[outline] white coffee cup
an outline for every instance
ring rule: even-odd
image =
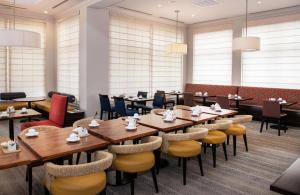
[[[75,140],[78,139],[78,135],[74,133],[71,133],[69,136],[69,137],[71,140]]]
[[[27,108],[23,107],[21,110],[21,112],[27,112]]]
[[[283,99],[282,98],[278,98],[278,101],[282,101]]]
[[[136,112],[134,115],[134,118],[138,118],[139,116],[138,112],[137,114]]]
[[[98,123],[94,118],[92,121],[91,119],[91,125],[93,126],[95,126],[100,125]]]
[[[79,137],[85,136],[89,133],[88,132],[86,128],[80,128],[82,129],[78,129],[78,132],[77,130]]]
[[[28,131],[29,134],[35,134],[36,132],[36,130],[32,128],[31,127]]]
[[[12,141],[8,141],[7,148],[8,151],[16,151],[17,147],[17,146],[16,142]]]

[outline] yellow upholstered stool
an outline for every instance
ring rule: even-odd
[[[89,163],[77,165],[56,165],[52,163],[47,163],[45,166],[46,175],[45,173],[45,182],[46,192],[50,192],[54,195],[79,195],[83,194],[88,195],[93,195],[105,191],[106,181],[106,173],[103,171],[110,167],[113,159],[113,155],[107,152],[98,151],[96,154],[95,158],[97,161]]]
[[[155,157],[153,151],[161,148],[162,138],[157,136],[152,136],[141,139],[142,144],[126,145],[112,145],[109,147],[109,151],[115,154],[115,158],[114,158],[112,167],[117,171],[117,181],[120,181],[121,173],[122,172],[126,173],[130,175],[131,183],[131,195],[135,194],[134,193],[134,183],[135,177],[137,173],[151,170],[153,180],[155,187],[156,192],[158,193],[158,187],[156,178],[155,165]]]
[[[246,151],[248,151],[247,139],[246,134],[246,127],[240,123],[244,123],[252,121],[252,115],[237,115],[232,118],[223,119],[223,121],[225,120],[229,120],[233,122],[233,123],[225,132],[227,136],[227,145],[229,145],[229,142],[230,136],[233,136],[233,148],[234,156],[236,156],[236,137],[239,136],[243,136]]]
[[[207,135],[208,129],[204,128],[197,128],[193,127],[188,129],[187,128],[187,133],[167,134],[163,134],[163,142],[162,146],[161,151],[171,156],[176,157],[179,159],[179,164],[183,159],[183,183],[185,186],[186,182],[186,166],[187,158],[192,157],[198,157],[198,160],[201,174],[203,177],[203,172],[201,156],[201,145],[202,144],[195,140],[203,139],[202,138]]]

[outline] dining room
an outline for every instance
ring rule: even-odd
[[[0,194],[51,194],[55,195],[112,194],[217,194],[300,194],[300,71],[300,0],[292,0],[131,0],[0,0]]]

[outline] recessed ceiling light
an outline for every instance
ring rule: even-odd
[[[262,1],[257,1],[257,4],[262,4]]]
[[[192,14],[191,17],[194,18],[195,16],[195,14]]]
[[[48,14],[48,11],[46,10],[45,9],[44,14]]]
[[[159,8],[163,6],[160,4],[158,4],[157,7],[159,7]]]

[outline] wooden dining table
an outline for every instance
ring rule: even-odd
[[[172,111],[176,116],[179,119],[185,120],[193,122],[194,125],[200,124],[202,123],[216,119],[218,116],[219,115],[215,115],[206,113],[202,113],[198,116],[192,116],[192,111],[188,110],[180,109],[176,109]],[[158,114],[163,116],[164,112],[162,112]]]
[[[164,121],[162,116],[161,115],[153,114],[148,114],[146,115],[142,115],[140,120],[138,121],[138,125],[139,124],[156,129],[163,132],[171,132],[180,129],[184,129],[188,127],[193,125],[193,122],[185,120],[179,119],[177,119],[172,122],[166,122]]]
[[[156,129],[138,124],[137,125],[135,130],[128,130],[125,128],[127,124],[124,118],[119,118],[117,119],[109,120],[101,122],[99,126],[97,127],[91,127],[90,128],[88,124],[82,125],[82,126],[88,129],[89,133],[93,135],[104,139],[112,143],[113,144],[118,144],[125,141],[129,140],[133,140],[140,139],[147,136],[154,135],[158,132],[157,129]]]
[[[27,111],[26,113],[22,113],[21,110],[16,110],[15,112],[11,113],[6,117],[0,117],[0,121],[4,120],[8,120],[9,122],[9,138],[13,140],[14,138],[14,120],[17,119],[27,118],[39,116],[42,114],[32,109],[27,109]]]
[[[217,96],[215,95],[196,95],[195,93],[194,98],[201,98],[202,100],[202,105],[205,106],[206,104],[207,97],[208,98],[213,98]],[[199,100],[197,101],[196,99],[195,102],[199,102]]]
[[[221,109],[221,111],[218,111],[220,112],[214,110],[209,107],[205,106],[200,106],[202,112],[210,114],[219,116],[220,117],[226,117],[230,116],[235,115],[239,112],[235,110],[225,109]]]

